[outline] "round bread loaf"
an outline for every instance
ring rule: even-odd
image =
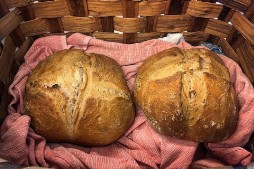
[[[38,64],[29,77],[25,89],[25,113],[31,117],[32,121],[32,125],[36,133],[46,138],[50,142],[65,142],[89,146],[101,146],[109,144],[115,141],[124,134],[131,125],[134,119],[134,108],[129,90],[121,68],[112,58],[97,54],[90,54],[86,53],[82,50],[74,49],[58,51],[46,59]]]
[[[238,114],[236,107],[236,98],[234,89],[230,79],[230,75],[228,70],[224,65],[223,61],[214,53],[206,49],[188,49],[184,50],[179,48],[174,47],[154,55],[147,59],[141,66],[138,71],[134,89],[134,97],[139,106],[143,109],[148,121],[153,128],[164,135],[199,142],[216,142],[221,141],[229,137],[234,131],[237,124]]]

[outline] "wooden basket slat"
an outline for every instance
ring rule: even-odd
[[[24,42],[19,48],[16,52],[14,56],[14,60],[16,64],[16,65],[20,66],[24,61],[24,57],[27,52],[31,46],[34,41],[34,39],[30,37],[28,38],[24,41]]]
[[[210,34],[223,38],[227,38],[230,34],[233,28],[233,26],[225,22],[215,19],[211,19],[213,18],[209,19],[208,23],[204,31]]]
[[[220,38],[218,42],[218,44],[222,49],[226,56],[230,58],[239,64],[240,64],[238,57],[236,53],[232,48],[228,42],[228,40],[227,42],[224,38]]]
[[[158,16],[147,16],[146,19],[147,23],[146,24],[145,32],[155,32],[157,27]]]
[[[185,15],[187,8],[186,8],[188,4],[186,1],[187,0],[170,0],[172,1],[170,5],[170,9],[169,10],[166,14],[173,15],[177,15],[182,14],[184,13]]]
[[[53,18],[65,16],[70,14],[66,1],[53,1],[43,2],[33,3],[32,6],[34,13],[37,18]]]
[[[188,14],[192,16],[206,18],[218,18],[219,15],[222,10],[222,5],[205,2],[195,1],[189,1],[187,4],[187,9],[186,14]]]
[[[122,5],[121,1],[117,2],[110,2],[98,1],[94,1],[88,0],[88,7],[89,15],[92,16],[98,17],[107,16],[122,16]]]
[[[122,7],[123,5],[122,11],[123,17],[126,18],[137,18],[138,16],[138,2],[130,1],[122,1]],[[123,42],[129,44],[137,42],[137,33],[135,32],[133,33],[123,33]]]
[[[254,76],[253,71],[254,73],[254,68],[250,66],[248,62],[246,60],[248,56],[247,54],[249,53],[245,51],[247,50],[242,46],[236,49],[236,53],[237,53],[239,61],[243,70],[245,74],[253,84],[254,80]]]
[[[220,2],[229,7],[232,8],[236,9],[243,12],[247,10],[248,6],[250,5],[252,0],[220,0]]]
[[[46,19],[48,28],[51,33],[63,33],[64,31],[63,27],[60,16],[59,18],[48,18]]]
[[[38,18],[37,19],[21,23],[20,26],[20,28],[26,37],[38,35],[49,32],[51,31],[48,29],[46,19]]]
[[[11,33],[14,29],[18,27],[19,25],[23,20],[22,16],[20,14],[21,12],[17,9],[15,8],[14,10],[10,12],[2,18],[0,20],[0,40],[1,40]]]
[[[86,33],[90,32],[94,32],[99,30],[97,23],[97,21],[98,19],[91,17],[81,17],[65,16],[66,17],[62,17],[61,20],[63,25],[64,31],[77,32],[86,32]]]
[[[87,0],[82,0],[83,2],[84,11],[85,15],[83,16],[88,16],[89,15],[88,6]]]
[[[185,41],[190,43],[193,44],[197,44],[201,42],[206,42],[209,37],[209,34],[202,31],[198,31],[194,32],[183,32],[184,37]]]
[[[12,40],[8,35],[5,40],[4,47],[3,45],[3,50],[1,54],[0,61],[0,81],[4,82],[5,83],[7,82],[10,72],[12,63],[13,61],[14,56],[16,47]]]
[[[67,3],[69,7],[70,14],[74,16],[86,16],[84,5],[83,0],[68,0]]]
[[[139,7],[138,11],[139,15],[144,16],[153,16],[161,14],[164,14],[167,6],[167,1],[160,1],[158,2],[154,1],[156,2],[150,1],[142,1],[140,2],[138,7]]]
[[[187,15],[161,15],[163,16],[158,16],[157,26],[156,31],[161,32],[181,32],[189,30],[192,24],[193,20],[193,18],[191,16]]]
[[[159,38],[160,37],[160,33],[156,32],[150,32],[148,33],[138,33],[137,36],[137,42],[141,42],[146,41],[152,39]]]
[[[112,42],[116,42],[123,43],[123,34],[114,33],[104,32],[96,32],[92,34],[95,38],[103,40]]]
[[[145,17],[133,18],[126,18],[114,17],[114,28],[117,32],[118,31],[126,33],[130,33],[143,32],[145,29],[146,23],[146,19]]]
[[[32,5],[29,5],[21,7],[17,8],[22,12],[22,14],[24,21],[28,21],[31,20],[36,19],[36,17],[31,6]]]
[[[26,6],[33,3],[35,0],[8,0],[7,2],[9,7],[11,8],[14,7],[19,7]]]
[[[239,48],[242,49],[245,57],[245,61],[254,69],[254,61],[253,63],[254,57],[254,50],[250,43],[249,42],[245,40],[240,46]]]
[[[253,45],[254,45],[254,25],[245,17],[239,12],[235,12],[232,18],[231,17],[231,21],[234,26],[242,35],[245,38]]]

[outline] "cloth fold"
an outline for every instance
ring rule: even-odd
[[[168,137],[162,135],[153,130],[147,122],[143,112],[138,107],[136,110],[136,116],[133,124],[127,132],[116,142],[107,146],[99,147],[84,147],[76,145],[64,143],[47,143],[44,138],[36,134],[30,126],[30,117],[23,114],[24,110],[23,103],[23,98],[26,80],[29,74],[37,64],[55,51],[72,48],[78,48],[86,50],[89,53],[97,53],[106,55],[116,60],[121,66],[124,72],[130,90],[132,90],[137,70],[146,58],[156,53],[172,47],[189,48],[194,48],[189,44],[183,41],[178,45],[155,39],[140,43],[130,45],[111,42],[107,42],[77,33],[67,38],[64,36],[53,36],[41,38],[36,40],[27,53],[25,57],[25,63],[21,66],[10,87],[9,92],[13,98],[8,108],[9,114],[1,127],[0,140],[0,157],[13,161],[23,166],[36,165],[45,167],[64,168],[115,168],[119,169],[124,168],[187,168],[193,163],[197,166],[221,166],[227,164],[238,164],[247,165],[251,159],[251,153],[241,148],[248,140],[254,129],[254,97],[254,90],[249,81],[235,62],[224,56],[220,56],[228,67],[231,75],[231,79],[235,86],[240,108],[240,114],[236,132],[228,139],[219,143],[210,143],[206,144],[209,153],[213,155],[213,159],[194,159],[199,144],[195,142]]]

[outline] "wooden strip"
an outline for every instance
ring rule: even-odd
[[[158,16],[147,16],[146,18],[147,24],[145,30],[145,32],[155,32],[156,30],[158,18]]]
[[[31,36],[38,35],[49,32],[49,30],[47,26],[46,21],[45,19],[37,18],[37,19],[21,23],[20,27],[25,36]]]
[[[6,37],[3,49],[3,51],[0,58],[0,81],[6,83],[8,76],[10,72],[11,67],[15,53],[16,46],[14,44],[11,38],[9,37],[10,36]]]
[[[170,8],[172,1],[173,0],[167,0],[167,2],[165,12],[164,14],[167,15],[169,15]]]
[[[218,18],[220,20],[225,20],[225,19],[228,15],[231,10],[232,9],[226,6],[223,6],[223,8]]]
[[[99,31],[104,32],[114,32],[114,27],[113,16],[109,16],[111,17],[100,17],[98,21],[98,27]]]
[[[218,42],[218,44],[222,49],[226,56],[230,58],[239,64],[240,64],[239,60],[236,53],[230,45],[225,39],[221,38],[220,38]]]
[[[46,20],[48,28],[51,33],[63,33],[64,30],[63,27],[61,20],[61,18],[50,18],[46,19]]]
[[[13,78],[11,76],[8,81],[5,83],[4,84],[1,80],[0,83],[0,124],[2,124],[4,120],[8,113],[7,112],[7,108],[12,98],[8,92],[9,87],[11,82]]]
[[[87,1],[88,0],[83,0],[83,4],[85,15],[85,16],[89,16],[88,6]]]
[[[196,1],[189,1],[187,8],[187,9],[186,13],[192,16],[206,18],[218,18],[219,15],[222,10],[222,5],[212,3]]]
[[[93,33],[93,35],[95,38],[111,42],[116,42],[123,43],[123,34],[112,33],[104,32],[97,32]]]
[[[253,14],[254,12],[254,1],[250,4],[252,5],[249,5],[244,14],[245,17],[249,19],[251,16],[254,16]]]
[[[139,4],[139,15],[144,16],[153,16],[161,14],[164,14],[166,10],[167,5],[167,1],[158,1],[160,2],[152,1],[141,1]]]
[[[24,42],[19,48],[15,54],[14,59],[15,63],[19,66],[21,66],[21,63],[22,65],[24,61],[24,57],[27,52],[31,46],[34,41],[34,39],[30,37],[28,38],[24,41]]]
[[[15,45],[19,47],[24,41],[25,39],[25,37],[19,28],[20,27],[15,28],[10,34],[10,36],[15,44]],[[10,12],[9,8],[6,2],[7,1],[2,1],[4,0],[0,1],[0,17],[3,17]]]
[[[8,5],[10,8],[17,7],[21,7],[26,6],[33,3],[35,0],[7,0]]]
[[[98,26],[96,20],[96,18],[88,17],[80,17],[66,16],[61,18],[63,26],[63,27],[65,31],[76,32],[93,32],[98,31]]]
[[[156,32],[151,32],[147,33],[138,33],[137,36],[137,41],[138,43],[152,39],[156,39],[160,37],[160,33]]]
[[[123,10],[122,8],[122,13],[124,18],[137,18],[138,16],[138,2],[122,0]],[[123,33],[123,42],[127,44],[129,44],[136,43],[137,39],[137,33],[135,32],[133,33]]]
[[[188,2],[185,0],[172,0],[170,8],[168,13],[166,14],[171,15],[176,15],[183,14],[185,10],[184,7],[185,9],[185,2]]]
[[[253,46],[254,44],[254,26],[247,18],[240,14],[242,13],[239,12],[235,12],[232,18],[231,17],[231,21],[234,27],[241,33],[243,37],[249,41]]]
[[[225,38],[229,36],[231,32],[231,31],[233,28],[233,26],[225,22],[215,19],[209,19],[209,21],[205,29],[205,32],[213,35],[218,36],[222,38]]]
[[[254,69],[254,61],[253,63],[254,57],[254,50],[249,42],[245,40],[240,46],[240,47],[243,51],[245,58],[246,62]],[[254,75],[254,72],[251,73]]]
[[[22,11],[22,15],[25,22],[26,21],[32,20],[36,18],[35,16],[32,8],[31,5],[26,5],[28,6],[19,7],[19,10]]]
[[[239,47],[236,51],[236,52],[238,56],[240,64],[241,62],[241,66],[243,70],[243,71],[252,83],[254,82],[254,68],[249,65],[247,57],[248,52],[245,51],[247,50],[243,47]]]
[[[184,38],[186,42],[193,44],[200,44],[198,43],[203,42],[207,41],[208,37],[209,39],[209,34],[202,31],[198,31],[196,32],[183,32]]]
[[[235,0],[229,0],[231,1],[227,0],[220,0],[221,3],[229,7],[237,10],[242,11],[244,12],[250,4],[251,2],[251,0],[245,0],[240,2],[239,0],[238,2]]]
[[[145,29],[146,23],[146,19],[144,18],[124,18],[114,17],[114,27],[116,31],[118,31],[126,33],[130,33],[143,32]]]
[[[158,16],[157,26],[156,31],[159,32],[180,32],[189,30],[192,24],[192,17],[188,15],[161,15],[163,16]]]
[[[70,14],[69,9],[68,11],[68,6],[66,2],[67,1],[46,1],[48,2],[43,2],[33,3],[32,6],[34,12],[36,17],[39,18],[53,18],[65,16]]]
[[[83,0],[67,0],[69,7],[69,8],[71,15],[76,16],[85,16],[85,14]]]
[[[21,12],[17,9],[15,8],[14,10],[10,12],[2,18],[0,20],[0,40],[2,40],[4,38],[16,28],[17,28],[17,27],[23,20],[21,14],[20,16]]]
[[[106,1],[108,2],[100,1],[96,1],[88,0],[88,7],[89,15],[92,16],[97,16],[95,17],[104,16],[122,16],[122,5],[121,1],[114,2]]]

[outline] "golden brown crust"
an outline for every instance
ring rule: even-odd
[[[27,82],[25,96],[25,113],[31,116],[34,129],[37,134],[44,136],[49,142],[66,142],[90,146],[98,146],[110,144],[115,141],[129,128],[133,121],[134,117],[134,110],[131,96],[126,83],[124,79],[124,75],[119,65],[112,59],[102,55],[94,54],[88,54],[81,50],[73,49],[57,52],[43,61],[34,69]]]
[[[237,123],[238,114],[236,109],[235,92],[231,83],[228,69],[224,65],[223,61],[214,53],[206,49],[188,49],[184,50],[179,48],[171,48],[154,55],[147,59],[139,69],[135,83],[134,92],[135,99],[139,106],[143,109],[148,120],[154,129],[163,134],[174,137],[203,142],[217,142],[228,138],[233,132]]]

